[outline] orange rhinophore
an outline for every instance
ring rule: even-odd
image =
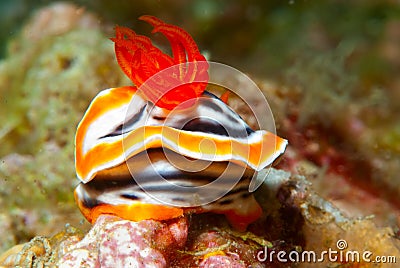
[[[229,96],[230,96],[230,92],[228,90],[224,92],[220,97],[221,100],[226,104],[228,104]]]
[[[166,220],[182,216],[187,213],[211,212],[224,214],[233,225],[242,230],[261,215],[261,208],[248,190],[250,182],[255,177],[265,178],[264,169],[272,164],[285,150],[287,141],[266,130],[252,130],[241,117],[219,98],[205,90],[208,80],[208,63],[189,34],[179,27],[167,24],[153,16],[142,16],[141,19],[151,24],[154,28],[153,32],[160,32],[167,37],[172,47],[172,57],[164,53],[152,44],[150,39],[124,27],[116,27],[115,48],[117,60],[122,69],[135,85],[103,90],[93,99],[77,128],[75,140],[75,162],[77,177],[82,181],[75,190],[75,198],[81,211],[91,223],[101,214],[113,214],[125,219],[137,221],[147,219]],[[211,195],[219,198],[210,199]]]

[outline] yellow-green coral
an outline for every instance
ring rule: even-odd
[[[57,228],[57,218],[63,222],[75,219],[75,223],[81,218],[73,203],[73,188],[78,182],[75,175],[73,150],[76,127],[92,97],[104,88],[130,84],[117,65],[114,57],[113,44],[99,28],[75,27],[61,34],[53,34],[44,35],[39,39],[30,39],[29,35],[22,33],[10,42],[9,54],[0,64],[0,140],[1,144],[0,151],[1,162],[0,167],[0,203],[7,214],[3,215],[12,219],[18,218],[14,229],[8,232],[18,232],[17,236],[0,245],[0,249],[5,249],[11,243],[23,241],[38,233],[50,233]],[[79,217],[70,217],[71,212]],[[36,223],[44,223],[41,228]]]
[[[83,112],[94,95],[102,89],[121,84],[122,78],[114,60],[112,45],[100,31],[89,29],[78,29],[59,36],[50,36],[28,46],[15,51],[2,65],[0,72],[1,95],[5,104],[1,109],[10,116],[0,118],[0,125],[4,126],[2,140],[8,146],[1,149],[0,156],[14,151],[25,153],[36,153],[43,143],[50,140],[61,146],[72,144],[76,125]],[[26,42],[30,40],[22,40],[15,41]]]

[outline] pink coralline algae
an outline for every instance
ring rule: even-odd
[[[236,259],[231,257],[225,256],[210,256],[202,262],[200,263],[199,267],[204,268],[213,268],[222,267],[239,268],[243,268],[247,267],[243,263]]]
[[[135,222],[108,215],[101,215],[87,234],[82,239],[71,236],[62,242],[58,249],[58,267],[64,268],[79,267],[160,267],[201,267],[205,268],[218,267],[259,267],[260,263],[256,259],[256,253],[260,248],[260,244],[255,242],[249,233],[241,233],[225,228],[221,229],[213,225],[206,227],[201,223],[210,218],[205,214],[197,217],[193,215],[191,221],[186,218],[181,218],[162,222],[151,220],[146,220]]]
[[[58,263],[59,267],[147,267],[167,267],[169,252],[173,249],[177,249],[183,246],[186,242],[188,226],[186,220],[182,218],[168,223],[163,223],[151,220],[146,220],[138,222],[134,222],[120,219],[113,216],[108,216],[102,215],[96,222],[92,229],[80,242],[73,244],[68,244],[68,240],[62,245],[64,253]]]

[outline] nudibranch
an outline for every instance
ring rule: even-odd
[[[149,38],[138,34],[128,28],[116,26],[116,38],[111,38],[115,45],[116,58],[122,70],[135,85],[102,90],[92,101],[77,128],[75,140],[75,163],[77,176],[81,182],[75,190],[75,199],[81,211],[88,221],[92,223],[102,214],[112,214],[128,220],[137,221],[146,219],[165,220],[176,218],[189,213],[213,212],[225,215],[232,225],[242,230],[261,215],[261,208],[248,189],[250,181],[285,151],[287,141],[265,130],[253,130],[223,101],[206,90],[208,79],[208,63],[189,34],[179,27],[168,24],[153,16],[141,16],[141,20],[146,21],[154,27],[153,32],[161,32],[169,41],[172,48],[172,56],[164,53],[152,44]],[[206,203],[203,197],[209,193],[222,194],[219,198]]]

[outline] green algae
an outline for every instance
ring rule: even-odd
[[[0,177],[1,193],[0,202],[4,212],[2,216],[13,219],[17,215],[22,222],[9,225],[9,232],[16,235],[0,243],[1,251],[13,244],[28,240],[35,234],[50,233],[68,221],[77,224],[82,218],[73,201],[73,190],[77,183],[74,165],[74,137],[78,123],[93,97],[102,89],[130,84],[120,70],[114,58],[113,44],[99,28],[74,27],[62,34],[47,34],[36,40],[32,39],[22,31],[16,38],[10,41],[7,57],[0,62],[0,141],[2,145],[0,149]],[[19,226],[16,230],[13,226]]]
[[[400,122],[394,122],[396,123],[390,125],[379,132],[383,135],[377,135],[376,139],[375,139],[377,147],[382,148],[398,155],[400,155]]]
[[[11,152],[30,153],[36,153],[46,141],[54,141],[60,146],[68,146],[72,147],[75,128],[90,100],[102,89],[120,84],[122,78],[114,61],[112,45],[101,32],[85,29],[79,29],[60,36],[54,36],[42,39],[32,47],[21,48],[9,56],[9,60],[3,61],[2,68],[5,72],[0,72],[2,93],[2,98],[6,105],[2,106],[2,113],[10,116],[0,118],[0,123],[3,127],[3,140],[7,147],[1,148],[0,155],[5,155]]]
[[[349,103],[357,81],[355,76],[347,71],[345,64],[353,50],[353,45],[343,44],[334,50],[318,55],[309,55],[309,58],[304,57],[304,60],[298,60],[291,68],[287,70],[287,77],[288,83],[295,87],[300,89],[301,93],[300,102],[297,104],[300,110],[298,123],[303,126],[305,123],[316,119],[323,124],[328,124],[335,120]]]

